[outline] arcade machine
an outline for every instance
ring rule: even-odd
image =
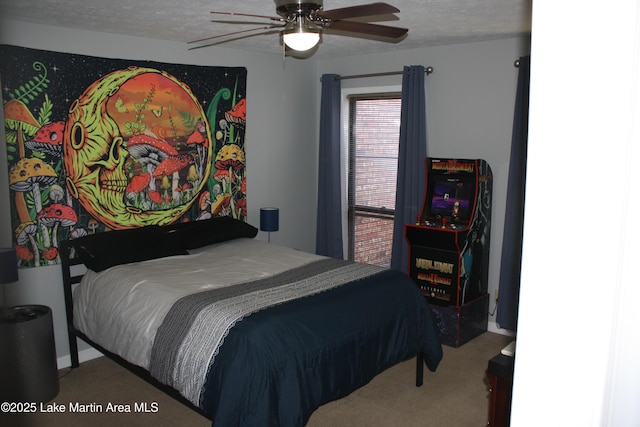
[[[422,209],[415,225],[405,224],[405,235],[409,245],[409,274],[419,287],[434,311],[440,328],[442,344],[458,347],[486,331],[489,297],[487,293],[488,277],[492,180],[492,172],[486,161],[481,160],[425,158],[426,177],[425,194]]]

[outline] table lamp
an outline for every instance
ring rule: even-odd
[[[270,244],[270,233],[274,231],[278,231],[279,227],[279,209],[274,207],[265,207],[260,209],[260,231],[268,231],[268,241]]]

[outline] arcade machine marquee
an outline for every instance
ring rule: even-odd
[[[471,316],[484,324],[485,331],[488,306],[488,275],[492,177],[492,172],[486,161],[479,159],[445,159],[425,158],[426,182],[423,206],[415,224],[406,224],[405,235],[409,245],[409,273],[438,315],[450,316],[457,324],[454,329],[460,330],[460,318],[468,309],[472,311]],[[459,330],[453,345],[459,345]]]

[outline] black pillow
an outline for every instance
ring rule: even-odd
[[[195,249],[209,245],[243,237],[253,238],[258,234],[258,229],[243,221],[227,216],[222,216],[203,220],[175,223],[164,227],[167,234],[174,234],[181,242],[183,247],[187,249]]]
[[[184,255],[188,254],[181,240],[163,232],[162,227],[153,225],[133,229],[110,231],[81,237],[72,241],[77,253],[87,268],[98,272],[115,265],[124,264],[175,255]]]

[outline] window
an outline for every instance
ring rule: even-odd
[[[351,260],[384,266],[390,265],[393,234],[400,121],[401,97],[400,92],[390,94],[354,95],[348,96],[349,108],[349,128],[348,132],[349,152],[348,177],[348,255]]]

